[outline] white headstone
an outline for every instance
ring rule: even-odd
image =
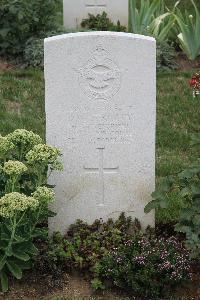
[[[50,231],[64,231],[79,218],[90,223],[97,218],[116,218],[122,212],[140,220],[143,226],[154,225],[154,213],[144,214],[144,207],[151,198],[151,194],[154,189],[155,173],[155,131],[156,109],[156,47],[154,38],[126,33],[99,32],[68,34],[45,39],[45,70],[46,92],[46,131],[47,143],[52,144],[60,148],[63,154],[64,172],[53,173],[50,180],[51,185],[55,183],[56,201],[51,208],[58,214],[49,221]]]
[[[109,18],[116,24],[119,19],[120,23],[128,28],[128,0],[63,0],[63,5],[64,27],[71,29],[76,29],[80,28],[82,20],[88,17],[88,13],[95,15],[100,14],[104,11],[107,13]]]

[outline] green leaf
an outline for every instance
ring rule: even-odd
[[[158,191],[156,191],[151,194],[152,198],[156,200],[159,199],[163,198],[163,196],[165,196],[162,192]]]
[[[169,203],[167,198],[166,197],[162,199],[159,201],[159,203],[160,207],[164,209],[169,207]]]
[[[200,32],[200,14],[193,0],[191,0],[192,3],[195,9],[195,15],[194,17],[190,17],[189,12],[185,11],[185,15],[177,8],[176,10],[175,17],[177,21],[179,27],[180,33],[178,34],[178,38],[180,42],[180,45],[184,52],[185,52],[189,59],[193,60],[199,55],[200,51],[200,38],[199,40]]]
[[[10,30],[9,28],[4,28],[0,30],[0,37],[1,35],[4,39]]]
[[[34,245],[32,242],[24,242],[20,244],[17,248],[18,251],[22,251],[33,255],[37,255],[38,254],[38,250]]]
[[[31,268],[32,265],[30,259],[29,261],[25,261],[19,260],[15,259],[17,260],[13,260],[15,264],[16,263],[22,270],[27,270]]]
[[[12,256],[13,254],[12,247],[11,244],[8,248],[7,246],[6,252],[5,252],[8,257]]]
[[[200,226],[200,214],[199,214],[195,216],[194,217],[192,221],[195,226]]]
[[[180,196],[184,197],[190,194],[190,189],[187,187],[183,188],[180,192]]]
[[[26,239],[20,236],[16,235],[15,235],[15,243],[20,243],[24,241]]]
[[[174,181],[174,178],[171,176],[169,176],[165,178],[160,186],[160,190],[162,190],[164,192],[168,192],[170,189]]]
[[[32,236],[33,237],[45,237],[45,239],[48,235],[48,230],[45,228],[36,228],[33,233]]]
[[[153,200],[147,204],[144,209],[145,214],[146,213],[149,213],[150,211],[159,207],[159,201],[157,200]]]
[[[192,175],[194,174],[192,170],[190,169],[186,169],[177,175],[180,177],[178,178],[182,179],[187,178],[185,179],[189,179],[194,176]]]
[[[193,203],[193,209],[194,209],[199,212],[200,210],[200,198],[198,198],[194,200]]]
[[[8,242],[1,240],[0,247],[0,249],[6,250],[7,246],[8,246]]]
[[[30,257],[27,253],[23,252],[19,251],[21,252],[17,251],[14,251],[13,254],[13,256],[23,261],[27,261],[31,258]]]
[[[200,182],[197,183],[197,182],[193,184],[192,185],[191,187],[193,195],[200,195]]]
[[[180,220],[185,221],[190,221],[193,217],[193,212],[191,208],[184,208],[181,210],[180,219]]]
[[[54,217],[58,214],[50,210],[48,210],[48,217]]]
[[[6,262],[6,255],[2,255],[4,256],[0,256],[0,270],[2,270]]]
[[[7,241],[11,240],[10,239],[10,236],[8,234],[4,233],[2,233],[0,237],[1,242],[2,240]]]
[[[175,227],[175,229],[176,231],[188,234],[191,233],[191,230],[190,226],[180,225],[182,224],[177,224]]]
[[[7,261],[6,264],[9,270],[15,278],[20,279],[22,278],[22,271],[20,267],[12,261]]]
[[[190,238],[195,244],[199,242],[199,235],[194,233],[192,233],[192,236],[191,234]]]
[[[8,278],[7,274],[3,271],[0,271],[0,277],[2,290],[3,292],[7,292],[8,290]]]

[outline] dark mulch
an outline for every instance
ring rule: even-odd
[[[176,64],[177,63],[179,67],[178,66],[178,70],[184,71],[195,70],[199,71],[200,69],[200,56],[195,60],[193,61],[189,60],[185,54],[181,52],[178,52],[176,60]]]

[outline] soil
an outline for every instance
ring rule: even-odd
[[[176,64],[177,63],[179,67],[178,66],[178,70],[185,71],[195,70],[196,69],[197,71],[200,70],[200,58],[199,56],[196,60],[192,61],[187,58],[186,55],[181,52],[178,52],[176,60]]]
[[[0,71],[8,71],[14,69],[15,67],[13,64],[9,63],[5,60],[0,58]]]
[[[0,292],[0,300],[17,300],[21,299],[26,300],[93,300],[91,299],[98,300],[145,300],[143,299],[132,296],[130,292],[121,291],[117,289],[112,289],[97,293],[93,293],[90,284],[89,280],[87,280],[80,274],[71,274],[69,275],[66,273],[62,275],[62,281],[58,280],[59,281],[52,280],[52,276],[46,276],[42,282],[41,280],[41,276],[32,272],[30,277],[30,272],[27,272],[21,281],[16,281],[18,280],[11,281],[10,287],[10,291],[4,295]],[[172,293],[174,300],[200,300],[200,273],[194,277],[192,282],[184,285],[176,289]],[[165,297],[161,299],[171,299]]]

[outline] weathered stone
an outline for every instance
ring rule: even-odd
[[[143,227],[154,224],[154,213],[144,214],[144,207],[151,198],[151,193],[154,189],[155,173],[155,131],[156,109],[156,46],[153,38],[126,33],[102,32],[68,34],[45,39],[45,70],[46,92],[46,124],[47,142],[61,148],[63,155],[64,173],[52,173],[50,183],[56,185],[55,190],[57,199],[52,208],[58,215],[49,221],[50,231],[58,231],[65,232],[69,225],[79,218],[92,223],[97,218],[116,218],[122,212],[137,218],[142,222]]]
[[[95,15],[100,14],[104,11],[107,13],[109,18],[115,23],[119,20],[121,24],[128,28],[128,0],[63,0],[63,7],[64,23],[64,27],[72,29],[76,29],[80,28],[82,20],[88,17],[88,13]]]

